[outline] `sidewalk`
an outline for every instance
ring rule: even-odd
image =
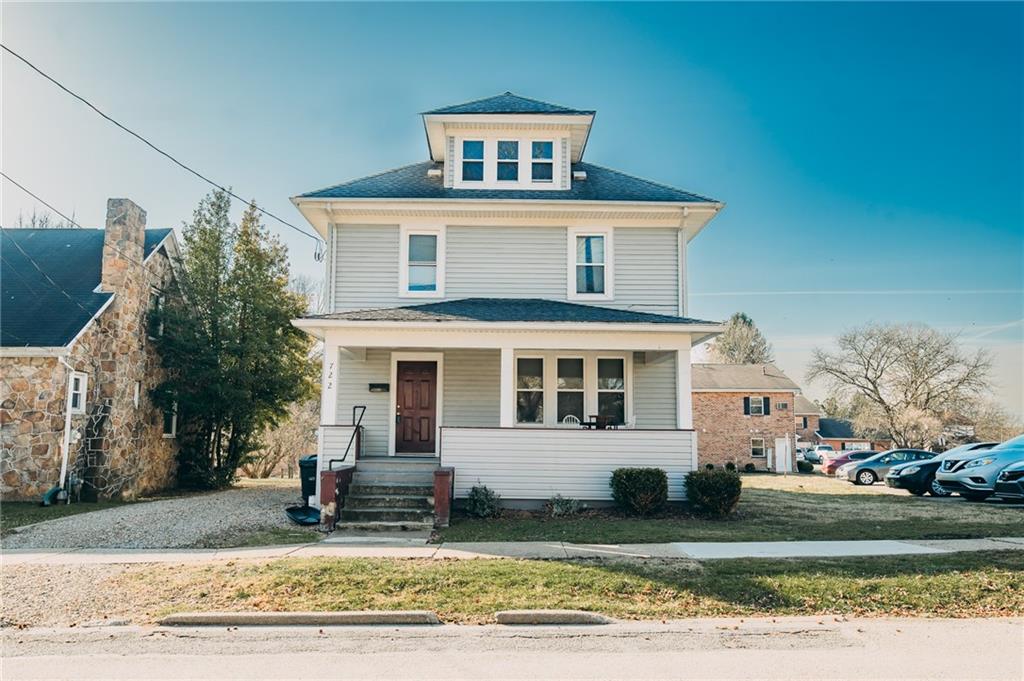
[[[325,557],[348,558],[494,559],[509,558],[540,559],[589,558],[666,558],[704,560],[738,558],[777,558],[875,556],[948,553],[961,551],[1024,550],[1024,537],[946,540],[904,540],[760,542],[724,542],[602,545],[559,542],[457,542],[429,545],[421,538],[381,537],[332,538],[309,544],[230,549],[175,549],[171,550],[127,549],[12,550],[0,552],[0,563],[5,566],[28,564],[65,565],[141,563],[188,563],[224,560]]]

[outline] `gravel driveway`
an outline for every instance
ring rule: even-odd
[[[255,484],[225,491],[133,504],[55,519],[29,526],[3,539],[4,549],[50,548],[199,548],[231,545],[233,539],[250,533],[278,529],[300,529],[283,514],[285,506],[299,502],[298,480],[291,482]]]

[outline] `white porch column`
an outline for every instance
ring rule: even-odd
[[[513,383],[514,379],[514,348],[502,346],[500,350],[500,415],[499,424],[502,428],[514,426],[515,392]]]
[[[691,362],[691,352],[690,347],[676,349],[676,391],[677,413],[677,429],[693,429],[692,398]]]
[[[322,374],[320,420],[320,425],[337,425],[337,419],[339,344],[336,338],[332,334],[326,333],[324,342],[322,362]],[[323,428],[318,428],[318,471],[323,468],[324,448],[324,433]],[[311,505],[320,507],[320,477],[318,473],[316,481],[316,497]]]

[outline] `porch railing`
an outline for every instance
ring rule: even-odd
[[[443,427],[441,433],[441,465],[455,468],[455,498],[465,497],[474,485],[484,484],[507,499],[546,499],[556,494],[587,500],[611,500],[609,481],[612,471],[621,467],[656,467],[665,470],[668,476],[670,501],[682,499],[684,475],[696,467],[696,433],[691,430],[643,430],[639,429],[589,430],[554,428],[477,428]]]

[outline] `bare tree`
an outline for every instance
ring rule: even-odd
[[[289,282],[289,289],[305,298],[307,302],[307,314],[316,314],[320,312],[323,296],[322,283],[314,278],[304,275],[293,275]]]
[[[710,349],[712,358],[717,362],[729,364],[764,364],[773,362],[773,355],[771,346],[750,317],[741,312],[736,312],[727,322],[725,331],[714,339]]]
[[[32,213],[26,218],[20,211],[17,220],[17,228],[45,229],[67,229],[76,227],[74,213],[72,213],[70,221],[64,218],[59,217],[47,211],[39,212],[33,207]]]
[[[866,397],[867,407],[858,411],[854,426],[865,428],[873,425],[887,432],[897,446],[925,446],[940,433],[944,415],[958,404],[977,399],[990,388],[988,380],[991,363],[987,353],[980,350],[972,355],[960,349],[955,334],[945,334],[923,325],[874,325],[848,330],[838,338],[835,353],[815,348],[807,374],[807,380],[825,378],[837,395],[851,398],[855,395]]]
[[[287,417],[276,427],[267,429],[262,438],[263,446],[250,454],[246,461],[241,467],[242,474],[251,478],[267,478],[277,474],[286,474],[297,469],[297,458],[315,452],[317,444],[316,433],[319,417],[319,398],[292,403],[288,408]]]

